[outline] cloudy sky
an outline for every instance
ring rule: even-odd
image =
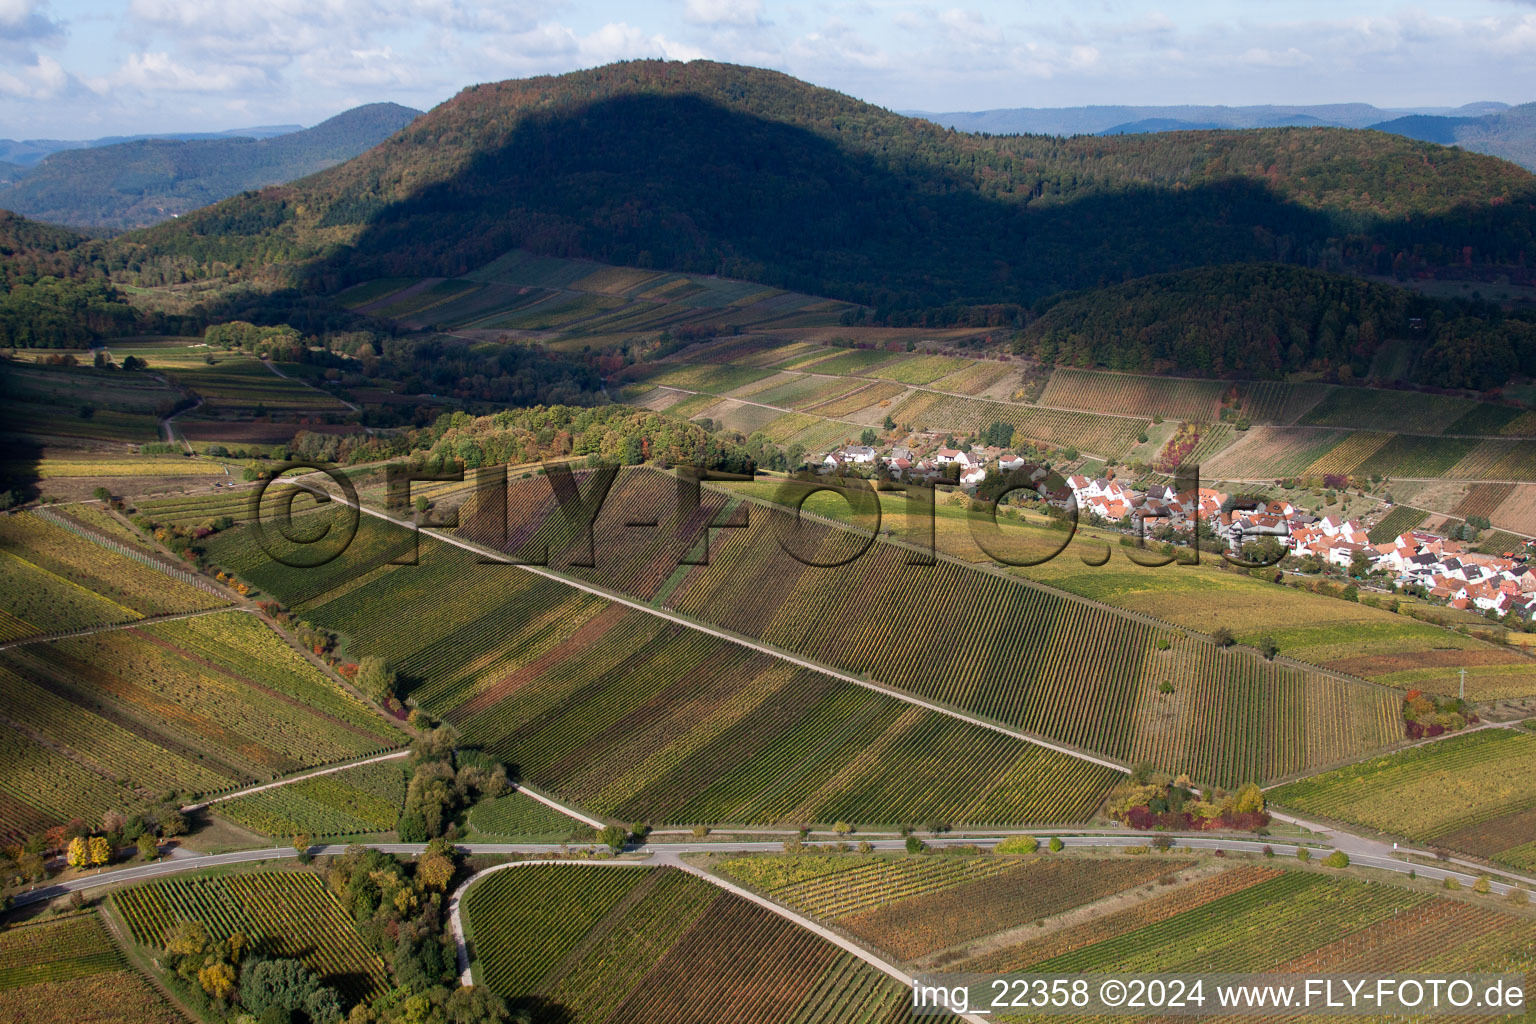
[[[1094,104],[1371,102],[1381,106],[1451,106],[1482,99],[1522,102],[1536,99],[1536,0],[1457,0],[1432,4],[1338,0],[1108,0],[929,3],[918,0],[596,0],[502,0],[496,4],[439,0],[0,0],[0,138],[85,138],[111,134],[316,122],[359,103],[388,99],[426,109],[473,82],[571,70],[625,58],[716,59],[772,67],[895,109],[953,110]]]

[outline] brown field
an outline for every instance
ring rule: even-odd
[[[1471,485],[1466,496],[1452,510],[1454,515],[1464,518],[1472,516],[1491,517],[1494,512],[1517,489],[1515,484],[1484,484],[1480,483]]]
[[[1160,860],[1094,860],[1088,859],[1029,860],[998,874],[922,894],[841,918],[838,925],[908,961],[963,942],[1053,915],[1152,880],[1175,869]]]
[[[1527,535],[1536,535],[1536,485],[1524,484],[1515,487],[1506,499],[1489,516],[1490,520],[1500,528]]]

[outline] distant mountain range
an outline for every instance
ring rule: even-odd
[[[1451,145],[1504,158],[1532,170],[1536,170],[1536,102],[1481,116],[1446,116],[1410,115],[1375,125],[1377,129],[1417,139]]]
[[[182,132],[152,133],[127,136],[111,136],[88,140],[66,140],[44,139],[20,140],[0,139],[0,162],[29,167],[34,166],[52,153],[67,150],[94,148],[151,139],[183,141],[234,138],[262,139],[302,131],[304,126],[295,124],[231,129],[217,132],[192,133]]]
[[[1497,156],[1536,171],[1536,104],[1515,106],[1486,100],[1456,108],[1387,109],[1361,103],[1288,106],[1094,106],[1051,108],[1013,108],[966,112],[935,113],[912,111],[906,113],[961,131],[995,134],[1112,135],[1219,129],[1284,127],[1322,127],[1369,128]]]
[[[1425,108],[1385,109],[1362,103],[1307,105],[1212,106],[1196,105],[1168,106],[1092,106],[1049,108],[1012,108],[967,112],[934,113],[918,111],[903,112],[958,130],[1002,134],[1049,134],[1053,135],[1114,134],[1207,128],[1243,128],[1321,126],[1365,128],[1408,115],[1477,117],[1510,109],[1508,104],[1481,101],[1458,108]]]
[[[124,229],[151,225],[248,190],[295,180],[353,158],[397,132],[419,116],[419,111],[390,102],[356,107],[309,129],[267,128],[245,130],[250,134],[225,133],[78,143],[0,143],[30,148],[0,161],[0,207],[40,220],[84,228]],[[46,144],[63,147],[40,157],[32,167],[24,162]]]

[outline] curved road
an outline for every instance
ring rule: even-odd
[[[1044,837],[1058,836],[1066,847],[1079,848],[1145,846],[1158,835],[1168,836],[1176,848],[1221,850],[1260,854],[1267,845],[1279,856],[1293,856],[1301,845],[1321,855],[1338,848],[1349,854],[1352,863],[1406,874],[1411,871],[1435,881],[1450,877],[1470,886],[1479,874],[1491,873],[1481,866],[1473,866],[1476,874],[1436,865],[1420,865],[1393,858],[1389,845],[1326,829],[1331,838],[1273,841],[1180,833],[1112,832],[1072,835],[1041,830],[1028,833]],[[13,901],[18,905],[25,905],[92,888],[150,879],[215,866],[294,858],[298,855],[291,845],[208,855],[189,855],[121,869],[103,871],[19,893]],[[772,852],[783,850],[780,842],[750,841],[689,842],[633,844],[625,851],[651,858],[651,863],[680,865],[676,860],[686,854]],[[597,844],[468,843],[457,846],[464,854],[493,856],[558,854],[563,851],[601,849]],[[1000,837],[947,836],[925,840],[929,847],[973,846],[989,848],[1004,840]],[[356,844],[394,854],[414,857],[425,851],[426,844],[396,843]],[[1501,896],[1516,886],[1536,887],[1536,880],[1504,872],[1511,882],[1491,881],[1492,892]],[[896,852],[906,849],[904,839],[877,839],[869,842],[875,851]],[[342,855],[349,844],[329,844],[311,847],[310,853],[317,856]]]
[[[912,984],[912,975],[823,925],[788,908],[712,874],[684,860],[684,854],[773,852],[782,848],[781,842],[717,842],[643,843],[625,850],[645,857],[637,860],[541,859],[499,864],[475,873],[455,890],[449,900],[449,930],[454,940],[462,984],[473,984],[473,970],[463,930],[461,903],[469,888],[485,876],[499,871],[540,864],[578,864],[623,867],[673,866],[763,907],[857,957],[905,985]],[[1277,856],[1294,857],[1302,844],[1320,854],[1336,848],[1349,854],[1351,864],[1407,874],[1412,871],[1429,880],[1455,878],[1464,886],[1471,886],[1477,878],[1462,871],[1430,865],[1418,866],[1393,858],[1382,843],[1329,829],[1320,842],[1299,839],[1278,843],[1213,836],[1163,833],[1177,847],[1261,854],[1267,847]],[[298,855],[292,847],[276,847],[214,855],[188,856],[89,875],[17,895],[15,904],[25,905],[92,888],[146,880],[216,866],[293,858]],[[1146,832],[1104,833],[1059,836],[1064,846],[1074,848],[1117,848],[1146,846],[1151,838]],[[463,853],[474,855],[549,855],[569,853],[570,847],[550,844],[472,843],[458,846]],[[930,847],[994,846],[1003,839],[952,837],[929,840]],[[425,851],[426,844],[378,843],[362,845],[388,853],[415,857]],[[884,839],[870,841],[876,851],[902,851],[905,840]],[[309,850],[317,856],[340,855],[347,846],[323,845]],[[1493,895],[1506,895],[1515,885],[1490,880]],[[971,1024],[986,1024],[984,1016],[960,1015]],[[601,847],[587,846],[576,848],[591,851]],[[1275,817],[1302,824],[1287,816]]]

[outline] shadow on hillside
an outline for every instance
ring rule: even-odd
[[[1258,182],[1233,179],[1207,187],[1093,192],[1071,202],[1030,207],[985,197],[962,169],[938,163],[938,154],[882,162],[802,128],[749,115],[691,96],[635,95],[523,120],[506,146],[478,155],[453,177],[387,206],[337,201],[328,223],[367,223],[357,242],[311,268],[311,285],[325,292],[370,276],[461,275],[515,248],[619,264],[744,277],[796,290],[883,305],[936,306],[955,301],[1025,301],[1062,290],[1093,286],[1164,270],[1206,264],[1318,257],[1333,230],[1328,216],[1286,201]]]
[[[8,375],[10,371],[8,361],[0,360],[0,444],[5,448],[0,457],[0,508],[9,508],[37,499],[40,495],[40,464],[44,454],[42,444],[27,432],[34,426],[26,422],[19,412],[19,405],[9,399]]]

